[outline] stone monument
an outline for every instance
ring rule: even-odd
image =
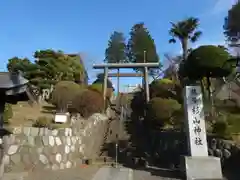
[[[184,171],[186,175],[186,180],[213,180],[222,179],[222,174],[221,163],[220,158],[208,156],[208,149],[205,123],[204,112],[202,95],[200,86],[185,86],[184,96],[185,116],[187,118],[186,123],[188,142],[189,156],[185,156],[183,159],[182,166]]]

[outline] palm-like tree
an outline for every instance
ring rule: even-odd
[[[188,51],[188,45],[189,41],[193,43],[197,41],[201,35],[202,33],[202,32],[197,30],[197,29],[199,25],[199,19],[197,18],[191,17],[173,24],[171,21],[172,26],[170,30],[169,29],[169,34],[170,34],[172,38],[169,41],[169,43],[176,43],[176,39],[179,39],[180,42],[182,47],[183,53],[183,60],[185,60],[187,59]]]

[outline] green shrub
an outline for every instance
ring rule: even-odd
[[[8,124],[10,119],[12,118],[13,114],[12,109],[12,105],[7,103],[6,102],[5,106],[3,118],[4,120],[4,124]]]
[[[48,118],[44,116],[42,116],[38,118],[33,125],[33,127],[44,128],[49,128],[50,127],[52,123],[52,119]]]
[[[78,112],[84,117],[88,117],[95,113],[98,113],[102,111],[103,109],[104,103],[102,95],[98,92],[90,90],[86,90],[82,92],[77,94],[74,99],[73,102],[73,108]]]
[[[228,124],[229,131],[232,133],[240,133],[240,115],[238,114],[228,114],[226,119]]]
[[[147,119],[154,122],[155,123],[162,127],[168,124],[173,124],[177,115],[181,109],[181,104],[179,104],[176,100],[172,99],[165,99],[157,97],[151,99],[148,104],[147,107]]]
[[[96,91],[102,94],[103,93],[103,89],[102,84],[98,83],[90,85],[89,84],[88,89],[91,90]]]
[[[176,82],[172,80],[165,78],[163,79],[158,79],[153,81],[150,85],[150,94],[151,98],[158,97],[165,98],[169,98],[174,99],[180,102],[182,102],[182,89],[179,83]]]
[[[88,88],[90,90],[100,92],[98,93],[103,94],[103,84],[99,83],[94,83],[96,84],[89,85]],[[113,89],[111,88],[107,88],[106,96],[107,98],[111,98],[113,91]]]
[[[54,89],[52,93],[51,102],[51,103],[57,107],[57,109],[63,112],[67,111],[67,110],[71,104],[73,99],[76,95],[78,93],[83,89],[81,86],[73,82],[69,81],[60,81],[60,82],[56,84]]]
[[[217,121],[212,125],[212,133],[213,133],[222,138],[228,138],[230,134],[228,127],[228,124],[226,120],[222,119],[221,119]]]

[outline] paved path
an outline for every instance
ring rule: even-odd
[[[21,173],[12,173],[6,174],[3,180],[176,180],[178,179],[159,177],[161,176],[155,176],[153,175],[149,172],[137,170],[132,171],[134,170],[127,168],[119,168],[105,167],[99,168],[96,166],[90,166],[86,168],[77,168],[61,170],[53,171],[47,170],[29,173],[25,172]]]
[[[95,166],[88,166],[90,167],[83,168],[77,167],[79,168],[73,168],[69,169],[59,170],[54,171],[46,170],[39,171],[27,173],[28,172],[18,173],[8,173],[4,176],[3,180],[92,180],[93,177],[99,169],[99,167]]]

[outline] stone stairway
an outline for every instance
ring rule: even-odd
[[[104,143],[102,146],[102,150],[100,154],[99,153],[99,158],[96,159],[94,163],[96,164],[109,165],[114,165],[116,162],[116,157],[115,159],[116,153],[116,142],[121,141],[127,140],[128,139],[128,135],[125,129],[124,121],[121,118],[121,114],[122,116],[120,105],[121,97],[119,97],[114,101],[112,102],[111,109],[111,117],[108,122],[108,127],[106,128],[106,132],[104,138]],[[118,149],[118,153],[122,150]]]

